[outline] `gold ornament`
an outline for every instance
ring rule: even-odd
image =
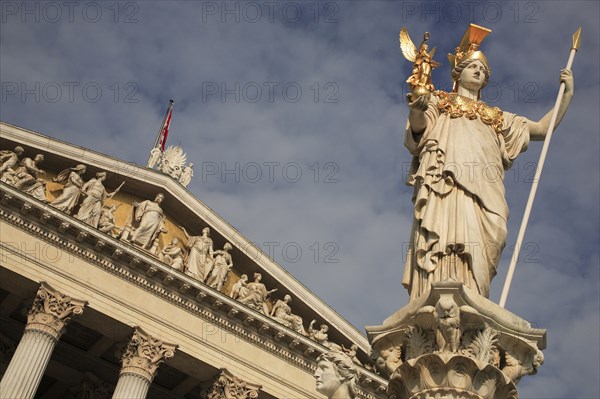
[[[480,118],[483,123],[490,126],[498,133],[502,132],[503,120],[503,112],[497,107],[491,107],[480,101],[472,100],[454,93],[449,93],[441,91],[435,91],[434,95],[440,99],[437,106],[442,113],[447,114],[452,118],[456,118],[464,116],[471,120]]]
[[[413,63],[413,68],[411,76],[406,80],[411,91],[411,98],[414,99],[422,95],[431,94],[435,89],[431,81],[431,70],[441,65],[432,59],[437,48],[428,51],[429,47],[427,43],[430,37],[429,32],[425,32],[423,40],[418,50],[412,41],[407,30],[404,26],[400,32],[399,38],[401,51],[405,58]]]

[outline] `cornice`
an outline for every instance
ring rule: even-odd
[[[328,349],[308,338],[280,324],[264,315],[164,264],[136,247],[107,235],[92,227],[29,196],[10,186],[0,182],[0,219],[46,241],[79,258],[151,293],[193,314],[215,324],[234,335],[259,346],[292,364],[311,373],[316,369],[316,358]],[[361,398],[379,398],[386,389],[388,381],[361,367]],[[21,257],[28,255],[8,246],[0,243],[4,252],[12,252]]]

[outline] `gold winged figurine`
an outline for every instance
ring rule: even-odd
[[[418,50],[412,41],[407,30],[404,26],[400,32],[399,38],[401,51],[405,58],[413,63],[413,68],[411,76],[406,80],[411,91],[411,99],[433,92],[435,89],[431,81],[431,70],[441,65],[441,64],[433,60],[436,48],[428,51],[429,47],[426,42],[429,40],[430,36],[429,32],[425,32],[423,36],[423,40]]]

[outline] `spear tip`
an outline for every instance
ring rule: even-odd
[[[573,42],[572,47],[573,49],[578,50],[580,45],[580,38],[581,32],[581,28],[580,26],[574,34],[573,33],[572,40]]]

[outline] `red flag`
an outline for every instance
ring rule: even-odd
[[[172,101],[167,112],[167,114],[162,127],[159,140],[159,144],[161,151],[164,151],[165,144],[168,136],[172,113],[173,108],[173,104]]]

